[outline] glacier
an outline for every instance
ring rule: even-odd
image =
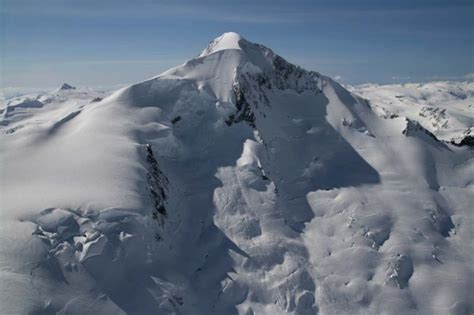
[[[0,110],[0,314],[453,314],[473,313],[474,217],[474,151],[465,138],[470,136],[474,111],[471,104],[474,86],[450,87],[448,98],[431,88],[368,85],[348,88],[317,72],[308,71],[290,63],[265,46],[248,41],[236,33],[226,33],[210,42],[200,55],[153,78],[109,93],[77,88],[67,84],[52,92],[12,98]]]

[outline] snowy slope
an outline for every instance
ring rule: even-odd
[[[329,78],[294,66],[262,45],[254,44],[233,33],[227,33],[211,42],[199,56],[152,79],[124,88],[98,102],[74,97],[62,102],[61,94],[78,92],[60,89],[52,102],[43,102],[44,98],[10,101],[2,113],[0,143],[1,182],[0,261],[0,313],[11,314],[317,314],[411,314],[467,314],[473,312],[473,225],[474,177],[473,150],[439,141],[412,117],[381,116],[367,101],[354,95]]]
[[[401,84],[387,85],[367,84],[358,86],[350,87],[351,91],[361,96],[370,100],[374,106],[375,111],[381,115],[387,116],[394,115],[405,116],[420,122],[423,126],[441,140],[459,142],[463,139],[470,136],[474,138],[474,82],[430,82],[432,83],[417,84],[413,83],[400,85]]]
[[[80,111],[83,107],[89,103],[99,102],[110,93],[97,91],[87,88],[83,88],[77,89],[65,82],[60,88],[48,93],[34,93],[22,95],[8,99],[0,104],[0,115],[1,119],[0,124],[7,127],[4,133],[12,133],[24,127],[35,128],[50,120],[55,120],[50,116],[54,115],[58,117]]]

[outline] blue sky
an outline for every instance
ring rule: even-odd
[[[369,82],[387,83],[413,81],[448,80],[461,80],[473,76],[474,16],[474,1],[376,0],[251,1],[199,1],[47,0],[0,0],[0,46],[1,86],[6,87],[52,87],[66,81],[75,85],[108,87],[144,80],[197,55],[214,38],[227,31],[236,31],[251,41],[264,44],[293,63],[338,78],[345,83],[355,84]]]

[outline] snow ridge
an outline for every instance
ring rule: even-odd
[[[423,115],[414,114],[402,101],[393,105],[391,96],[364,100],[329,78],[291,64],[263,45],[252,43],[236,33],[226,33],[213,41],[199,56],[146,81],[121,89],[109,96],[97,92],[70,89],[9,100],[0,120],[0,160],[2,167],[0,208],[0,313],[135,314],[403,314],[469,314],[474,308],[471,299],[473,270],[472,215],[474,167],[473,150],[446,142],[441,130],[463,129],[472,117],[464,106],[443,110],[437,97],[424,104]],[[470,91],[450,87],[461,101],[469,100]],[[377,95],[378,87],[363,87],[358,95]],[[407,98],[397,87],[396,100]]]

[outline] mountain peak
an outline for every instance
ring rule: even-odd
[[[237,33],[233,32],[227,32],[211,41],[206,49],[202,52],[200,56],[208,55],[218,51],[225,50],[233,49],[242,50],[241,43],[243,42],[247,42],[247,40]]]
[[[238,41],[237,42],[243,39],[245,40],[239,33],[233,32],[226,32],[221,35],[221,36],[217,37],[222,40],[225,40],[230,42],[234,41]]]
[[[73,90],[77,89],[75,87],[70,85],[67,83],[63,83],[59,89],[60,90]]]
[[[270,88],[271,86],[282,90],[291,89],[300,93],[307,89],[316,92],[320,92],[322,84],[321,76],[313,71],[307,71],[287,61],[267,47],[247,40],[239,34],[234,32],[227,32],[211,41],[206,49],[198,56],[181,65],[160,74],[157,78],[184,78],[188,80],[195,80],[200,86],[208,86],[219,99],[228,102],[232,102],[236,83],[252,86],[261,86],[265,84]]]

